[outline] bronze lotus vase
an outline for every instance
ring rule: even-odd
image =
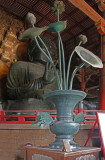
[[[62,139],[68,139],[70,143],[71,148],[77,148],[80,146],[74,142],[73,139],[73,135],[76,134],[79,130],[79,128],[80,124],[73,121],[73,115],[74,115],[73,111],[75,106],[78,102],[82,100],[86,97],[86,93],[82,91],[76,90],[57,90],[45,94],[44,97],[47,100],[55,104],[56,109],[57,113],[57,121],[55,121],[51,126],[50,124],[50,129],[52,133],[56,135],[56,141],[49,145],[51,147],[49,148],[58,149],[62,149],[63,145]]]

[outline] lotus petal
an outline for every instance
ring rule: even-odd
[[[26,21],[27,23],[32,25],[33,26],[34,25],[36,21],[36,17],[34,16],[35,15],[29,12],[26,16]]]
[[[76,46],[75,49],[76,52],[83,61],[92,66],[96,68],[103,68],[103,65],[101,59],[94,54],[88,50],[80,46]]]
[[[68,21],[60,21],[53,23],[48,26],[48,31],[53,32],[58,32],[62,31],[66,28],[67,22]]]
[[[30,28],[24,31],[23,33],[19,38],[19,40],[22,40],[28,38],[34,38],[35,36],[39,36],[40,34],[46,30],[47,30],[48,26],[47,28],[46,26],[42,28],[38,28],[36,27]]]

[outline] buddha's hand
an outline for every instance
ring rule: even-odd
[[[43,76],[42,79],[44,84],[46,85],[51,83],[55,80],[55,76],[53,68],[50,62],[48,62],[45,67],[45,71]]]

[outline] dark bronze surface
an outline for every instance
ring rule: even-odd
[[[14,63],[11,67],[7,76],[7,100],[10,100],[6,103],[5,107],[6,105],[8,106],[3,108],[12,109],[18,109],[18,105],[19,107],[19,109],[37,109],[39,108],[42,109],[43,107],[42,106],[47,106],[46,109],[50,109],[45,101],[43,103],[43,99],[42,97],[44,93],[52,90],[55,88],[55,84],[50,87],[49,86],[46,90],[46,86],[52,84],[53,82],[56,83],[54,72],[52,66],[46,59],[37,47],[33,41],[29,43],[28,51],[27,55],[28,54],[29,61],[28,62],[22,61],[18,61]],[[52,56],[53,56],[56,50],[56,46],[55,45],[52,41],[42,37],[42,38],[44,42],[47,46]],[[37,107],[37,108],[31,107],[34,105],[38,106]],[[41,105],[42,108],[40,108],[40,107]]]

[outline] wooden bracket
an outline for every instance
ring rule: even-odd
[[[98,31],[100,35],[104,35],[105,33],[105,23],[100,19],[99,21],[95,23],[95,27],[96,26]]]

